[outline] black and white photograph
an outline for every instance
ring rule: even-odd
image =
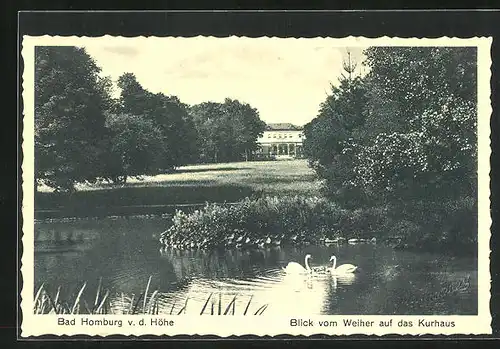
[[[235,37],[43,37],[23,37],[24,76],[23,191],[23,335],[64,334],[170,333],[183,334],[282,334],[491,333],[489,307],[489,241],[491,220],[489,210],[490,39],[408,39]]]

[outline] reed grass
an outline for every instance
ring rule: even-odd
[[[74,314],[77,309],[79,312],[80,303],[80,299],[83,292],[86,286],[86,281],[81,288],[77,296],[73,306],[72,309],[71,314]]]
[[[176,304],[176,299],[174,299],[174,303],[173,301],[171,308],[170,313],[171,316],[173,313],[173,311]]]
[[[253,296],[251,296],[248,302],[243,315],[246,315],[248,311],[250,304],[253,298]]]
[[[161,313],[173,315],[179,315],[186,314],[190,297],[186,297],[182,307],[175,309],[179,299],[174,298],[171,305],[160,301],[160,291],[157,289],[150,293],[152,277],[149,277],[145,290],[137,297],[133,294],[129,297],[123,293],[119,294],[115,299],[122,304],[118,309],[111,307],[111,293],[109,289],[104,289],[101,277],[94,297],[89,295],[86,297],[85,291],[89,292],[85,281],[74,299],[69,298],[65,299],[62,295],[62,287],[58,286],[54,298],[43,282],[38,289],[34,298],[34,314],[112,314],[135,315],[142,314],[153,315],[157,315]],[[237,294],[233,295],[229,302],[224,302],[222,293],[220,291],[215,297],[213,291],[207,298],[199,314],[202,315],[216,315],[220,316],[237,315],[236,299],[241,299],[241,295]],[[250,313],[249,309],[253,299],[253,295],[251,295],[246,303],[244,310],[241,314],[245,316]],[[268,307],[267,303],[258,308],[255,312],[252,311],[253,315],[262,315]],[[89,304],[86,300],[90,298],[93,302]],[[210,312],[206,311],[210,303]]]
[[[148,291],[151,283],[152,277],[151,275],[148,280],[148,281],[145,292],[144,296],[143,305],[143,314],[146,310],[146,306]]]
[[[204,312],[213,294],[213,292],[212,292],[207,299],[200,313],[200,315],[203,315]]]
[[[100,276],[99,281],[96,297],[94,302],[94,306],[98,306],[97,305],[99,298],[100,291],[102,283],[102,276],[101,278]]]
[[[224,313],[224,316],[225,314],[226,316],[233,305],[233,311],[232,315],[234,315],[234,307],[235,301],[237,296],[235,295],[229,304],[228,304]]]
[[[185,315],[186,312],[187,306],[187,305],[189,298],[188,296],[185,301],[185,303],[183,307],[181,308],[177,314],[178,315],[180,315],[183,311]]]

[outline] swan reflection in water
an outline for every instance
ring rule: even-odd
[[[321,273],[313,272],[309,274],[284,274],[278,285],[271,290],[276,301],[272,303],[276,313],[292,315],[293,314],[322,314],[327,312],[329,301],[332,296],[332,292],[336,293],[338,289],[347,288],[355,283],[358,275],[353,273],[349,273],[336,275],[329,272]]]
[[[184,279],[183,287],[162,296],[179,300],[190,297],[191,309],[201,308],[211,292],[215,295],[222,293],[223,304],[237,295],[236,304],[237,308],[245,307],[250,296],[253,303],[261,305],[268,304],[264,315],[272,315],[322,314],[327,312],[328,303],[332,292],[343,286],[348,286],[355,282],[356,274],[350,273],[335,275],[326,266],[322,268],[322,272],[315,272],[308,263],[312,255],[306,254],[304,261],[305,267],[298,263],[290,262],[285,269],[269,261],[270,265],[264,270],[254,267],[255,259],[260,260],[264,257],[257,253],[250,256],[239,250],[227,251],[221,254],[202,253],[198,251],[179,252],[168,249],[162,249],[162,256],[168,260],[168,264],[172,266],[178,280]],[[274,251],[268,251],[276,256],[281,253]],[[200,304],[193,307],[192,302]]]
[[[353,285],[355,281],[357,276],[356,274],[346,274],[342,275],[331,275],[332,282],[331,283],[333,289],[336,290],[338,286],[348,286]]]

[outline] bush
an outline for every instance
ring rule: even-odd
[[[409,202],[393,207],[389,212],[387,230],[388,236],[401,237],[401,247],[423,249],[427,251],[444,251],[452,253],[457,252],[461,253],[477,251],[477,203],[475,197],[465,196],[458,199],[439,202],[421,201]]]
[[[251,243],[256,243],[260,240],[268,237],[283,241],[309,242],[313,243],[324,237],[333,237],[338,230],[341,214],[339,207],[334,203],[326,199],[314,197],[308,198],[296,196],[288,196],[284,197],[264,197],[256,199],[247,198],[235,204],[225,204],[207,203],[203,209],[187,214],[181,211],[177,211],[173,218],[171,227],[163,233],[161,239],[163,243],[167,245],[211,247],[226,245],[241,237],[250,239]]]
[[[350,238],[369,239],[375,236],[378,241],[399,241],[398,247],[424,249],[428,251],[473,251],[477,249],[477,223],[475,201],[470,198],[430,205],[426,202],[403,203],[398,205],[393,204],[357,209],[343,209],[330,199],[314,197],[287,196],[275,197],[247,198],[235,204],[225,204],[207,203],[204,208],[189,214],[178,210],[172,220],[172,226],[161,235],[161,242],[166,245],[176,246],[180,248],[234,246],[238,240],[245,245],[250,246],[262,243],[270,237],[272,241],[280,241],[284,243],[318,243],[325,238]]]
[[[375,207],[349,210],[347,209],[341,211],[342,213],[340,220],[338,224],[344,236],[359,238],[383,237],[386,233],[388,222],[388,207],[380,206],[382,207]]]

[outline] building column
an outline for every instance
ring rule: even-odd
[[[302,145],[296,145],[296,153],[297,157],[302,157]]]

